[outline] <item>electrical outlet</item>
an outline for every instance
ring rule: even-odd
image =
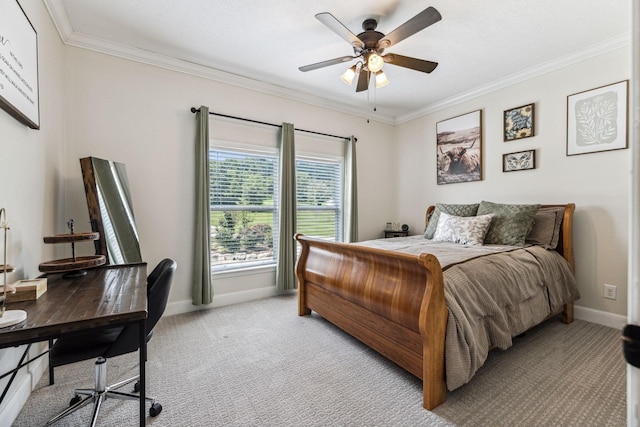
[[[603,297],[608,299],[612,299],[615,300],[617,296],[617,287],[614,285],[604,284],[604,292]]]

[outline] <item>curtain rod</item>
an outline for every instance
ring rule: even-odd
[[[239,117],[212,112],[210,110],[209,115],[219,116],[222,117],[254,123],[275,127],[281,128],[283,126],[281,125],[265,122]],[[295,128],[294,130],[318,135],[348,140],[351,138],[347,137],[340,136],[324,133],[313,131]],[[200,108],[191,107],[190,111],[193,113],[200,112]],[[357,142],[357,138],[353,139]]]

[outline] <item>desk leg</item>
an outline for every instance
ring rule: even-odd
[[[139,381],[140,389],[140,426],[145,426],[146,424],[146,375],[146,371],[145,367],[147,358],[146,355],[146,319],[143,319],[139,325],[139,341],[140,345],[139,352],[139,373],[140,377]]]

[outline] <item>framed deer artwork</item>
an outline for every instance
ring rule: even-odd
[[[437,184],[446,184],[464,182],[478,181],[482,179],[482,132],[481,123],[482,113],[480,109],[472,112],[441,121],[436,124],[437,168]]]

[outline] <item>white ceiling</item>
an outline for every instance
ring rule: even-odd
[[[456,102],[622,46],[630,44],[630,0],[337,0],[139,0],[44,0],[63,41],[68,44],[125,57],[316,104],[392,123],[398,123]],[[388,33],[429,6],[435,7],[442,15],[441,21],[391,47],[387,52],[438,62],[439,66],[429,75],[388,64],[383,68],[392,84],[374,91],[357,93],[338,78],[354,62],[302,73],[297,67],[352,54],[351,46],[314,17],[318,12],[330,12],[355,34],[360,34],[362,21],[367,18],[378,18],[378,32]],[[378,112],[372,112],[375,103]]]

